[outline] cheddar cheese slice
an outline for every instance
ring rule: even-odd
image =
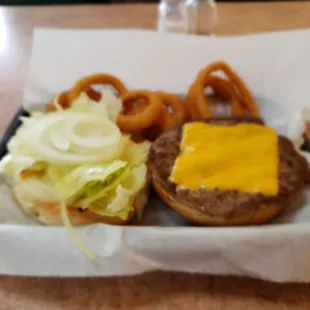
[[[169,180],[175,183],[180,187],[192,190],[204,189],[235,190],[247,193],[260,193],[266,195],[277,195],[279,190],[278,173],[279,161],[277,135],[273,129],[257,124],[239,124],[235,126],[227,126],[213,125],[201,122],[187,123],[183,128],[183,135],[180,147],[180,154],[176,160],[171,174]]]

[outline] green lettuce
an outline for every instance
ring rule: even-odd
[[[99,192],[111,183],[121,176],[121,174],[125,171],[127,164],[126,162],[117,160],[113,162],[100,165],[87,165],[79,166],[67,174],[62,178],[56,181],[55,188],[58,193],[63,200],[67,200],[75,196],[84,197],[89,197]]]
[[[121,159],[128,162],[130,166],[136,166],[147,162],[148,155],[150,146],[150,142],[147,141],[139,143],[136,143],[131,140],[129,136],[123,138],[123,152],[121,156]]]
[[[89,210],[95,213],[102,215],[112,216],[117,216],[126,218],[129,212],[133,207],[133,201],[137,192],[145,185],[147,170],[145,163],[136,167],[132,168],[131,173],[125,178],[114,188],[109,191],[106,191],[105,195],[102,198],[95,201],[89,206]]]

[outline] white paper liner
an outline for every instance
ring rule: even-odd
[[[196,227],[166,206],[154,194],[150,200],[144,219],[143,226],[133,226],[121,227],[97,224],[78,229],[78,233],[97,258],[95,263],[90,263],[73,243],[63,227],[45,227],[30,219],[21,211],[12,199],[10,192],[2,183],[0,190],[0,248],[0,274],[44,276],[107,276],[137,274],[158,269],[228,275],[242,275],[283,282],[310,282],[310,194],[306,191],[302,200],[271,224],[259,227],[225,228]],[[225,38],[203,37],[140,31],[86,30],[56,30],[40,29],[35,32],[28,79],[26,84],[24,105],[30,110],[39,109],[52,97],[71,86],[79,77],[96,72],[107,72],[118,76],[131,88],[163,90],[184,94],[198,71],[205,65],[215,60],[225,60],[242,76],[254,94],[267,124],[274,127],[282,134],[289,134],[299,146],[299,133],[295,126],[288,127],[294,114],[309,106],[310,100],[308,77],[310,70],[310,31],[307,30]]]

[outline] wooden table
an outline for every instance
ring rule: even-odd
[[[226,277],[219,277],[166,273],[159,272],[136,277],[85,279],[43,279],[1,276],[0,281],[0,309],[49,310],[62,309],[66,310],[103,309],[107,310],[118,309],[184,309],[236,310],[249,309],[253,310],[310,309],[310,285],[294,284],[280,285],[242,278]],[[20,104],[30,52],[32,31],[33,27],[69,27],[90,28],[107,27],[121,28],[125,27],[149,29],[154,29],[156,25],[157,7],[153,5],[119,5],[115,6],[73,6],[51,7],[18,7],[14,8],[0,7],[0,84],[1,116],[0,129],[1,133]],[[310,2],[286,2],[282,3],[219,3],[219,23],[217,29],[217,35],[229,35],[289,29],[297,29],[310,27]]]

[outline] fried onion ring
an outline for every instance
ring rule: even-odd
[[[154,141],[161,135],[162,131],[162,130],[159,125],[155,124],[156,125],[153,125],[147,129],[146,128],[145,134],[145,138],[150,141]]]
[[[139,100],[134,99],[133,100],[127,101],[126,105],[123,105],[123,114],[132,115],[141,113],[147,106],[148,104],[147,100],[143,99],[137,99]]]
[[[196,104],[196,100],[197,84],[195,83],[191,85],[187,94],[186,101],[185,101],[189,111],[192,120],[193,119],[197,119],[201,117],[197,108]]]
[[[65,109],[70,107],[71,104],[70,103],[68,99],[68,95],[69,91],[65,91],[61,93],[57,96],[58,97],[53,98],[46,107],[45,111],[48,112],[52,112],[57,110],[57,106],[59,106],[59,108]]]
[[[232,70],[228,64],[222,61],[217,62],[213,63],[208,66],[199,73],[197,78],[196,83],[202,87],[202,85],[206,85],[208,80],[209,76],[216,71],[221,70],[226,74],[228,78],[238,91],[242,99],[242,103],[244,107],[251,115],[256,117],[260,117],[260,112],[258,108],[252,95],[242,80],[235,71]]]
[[[209,80],[210,85],[213,89],[215,94],[222,97],[224,99],[231,103],[231,109],[232,115],[236,116],[240,116],[244,114],[243,108],[241,104],[241,99],[234,87],[228,80],[224,79],[214,76],[210,76],[210,82]]]
[[[136,132],[131,134],[131,139],[135,142],[137,143],[145,141],[147,138],[146,139],[145,134],[142,130],[141,132]]]
[[[70,107],[72,103],[69,100],[68,96],[70,91],[65,91],[61,93],[56,97],[50,101],[45,110],[47,112],[52,112],[57,110],[57,106],[58,106],[63,109],[66,109]],[[99,101],[101,98],[101,94],[91,88],[90,88],[86,90],[86,93],[89,98],[95,101]]]
[[[146,107],[148,105],[147,101],[143,99],[138,99],[140,100],[134,100],[128,101],[126,106],[123,106],[123,112],[121,113],[128,115],[133,115],[141,113]],[[140,131],[142,130],[135,132],[131,132],[131,139],[135,142],[137,143],[147,140],[146,135],[146,130]]]
[[[90,88],[86,90],[86,93],[89,98],[94,101],[100,101],[101,97],[101,94],[93,89],[93,88],[90,87]]]
[[[85,77],[76,82],[76,83],[73,87],[69,93],[68,98],[71,103],[79,96],[81,92],[85,91],[91,87],[92,85],[97,84],[111,85],[112,86],[117,90],[120,95],[122,95],[128,91],[122,81],[115,77],[111,75],[107,74],[94,74]]]
[[[144,90],[137,90],[128,92],[122,95],[123,109],[126,110],[127,104],[132,104],[132,102],[140,100],[144,100],[148,103],[139,113],[131,114],[124,114],[124,112],[120,113],[117,120],[117,124],[121,130],[127,132],[131,133],[135,133],[143,130],[149,127],[154,124],[161,115],[163,102],[160,96],[153,92]]]
[[[159,125],[162,131],[165,131],[173,127],[178,124],[182,123],[188,119],[188,112],[184,103],[182,99],[177,95],[159,91],[159,92],[156,93],[162,98],[163,104],[162,110],[162,114],[159,121]]]
[[[221,97],[231,103],[231,112],[233,116],[240,116],[244,114],[242,106],[240,102],[241,100],[238,95],[234,87],[228,80],[211,75],[206,77],[204,84],[197,84],[196,91],[196,106],[200,116],[203,117],[208,117],[212,116],[212,112],[207,98],[204,91],[205,87],[211,87],[216,95]]]

